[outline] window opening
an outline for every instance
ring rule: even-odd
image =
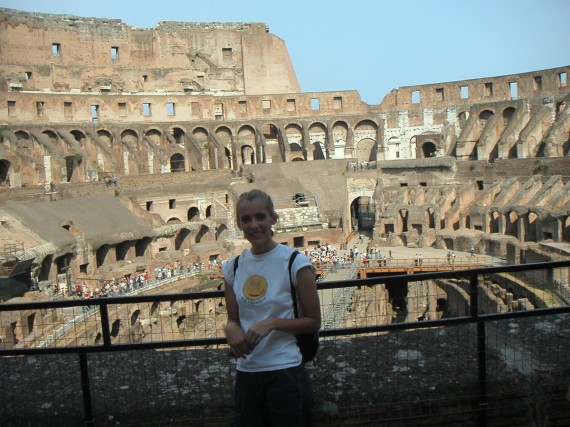
[[[223,117],[223,104],[219,103],[221,104],[215,104],[214,107],[214,113],[216,120],[221,120]]]
[[[239,113],[247,113],[247,102],[245,101],[238,101],[238,109]]]
[[[97,124],[98,122],[98,115],[99,105],[98,105],[95,104],[90,106],[90,110],[93,124]]]
[[[44,113],[44,102],[40,101],[38,102],[36,102],[36,106],[37,114],[38,117],[43,117]]]
[[[151,201],[147,201],[146,204],[146,210],[149,211],[149,212],[153,210],[153,202]]]
[[[464,85],[466,86],[460,86],[460,98],[463,99],[468,99],[469,97],[469,90],[468,86]]]
[[[269,100],[262,100],[262,108],[266,110],[269,110],[271,107],[271,101]]]
[[[143,103],[143,116],[146,117],[150,117],[151,115],[151,104],[149,103]]]
[[[484,84],[485,96],[489,97],[492,96],[493,96],[493,83],[486,83]]]
[[[64,102],[64,113],[65,117],[72,117],[73,113],[73,106],[72,102]]]
[[[316,111],[316,110],[320,110],[320,99],[318,98],[311,98],[311,110]]]
[[[559,86],[562,87],[566,87],[567,85],[567,73],[565,72],[563,72],[558,74]]]
[[[227,61],[231,61],[232,59],[232,48],[222,48],[222,54],[223,60]]]
[[[436,88],[436,100],[439,101],[444,101],[444,88]]]
[[[8,112],[8,116],[12,117],[16,116],[16,101],[12,101],[8,100],[7,103]]]
[[[509,88],[511,99],[515,100],[518,96],[518,87],[516,82],[509,82]]]
[[[168,116],[174,116],[175,114],[175,103],[173,102],[168,102],[166,105],[166,111]]]
[[[126,117],[127,115],[127,104],[124,102],[119,102],[118,105],[119,115],[122,117]]]
[[[111,59],[113,60],[117,60],[119,57],[119,47],[111,47]]]
[[[24,72],[24,80],[27,80],[31,79],[32,75],[32,72],[28,71]]]
[[[59,43],[52,43],[52,53],[54,57],[58,57],[61,56],[61,44]]]
[[[533,87],[535,91],[539,91],[542,90],[542,76],[534,76],[533,81]]]
[[[142,75],[142,82],[147,82],[148,80],[148,75]]]
[[[342,97],[334,97],[333,102],[333,108],[336,109],[342,109]]]
[[[169,209],[175,209],[176,207],[176,199],[169,199]]]
[[[412,104],[419,104],[420,102],[420,91],[418,90],[416,90],[411,92],[411,100]]]
[[[294,99],[287,99],[287,111],[296,111],[296,100]]]

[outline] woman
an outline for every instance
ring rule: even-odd
[[[228,318],[225,333],[232,352],[238,359],[234,399],[235,418],[233,426],[310,426],[313,399],[310,381],[302,363],[301,355],[296,342],[296,334],[315,332],[321,327],[320,306],[315,279],[315,270],[308,258],[300,253],[293,262],[290,277],[288,269],[288,261],[293,250],[273,240],[272,226],[279,220],[271,198],[261,190],[252,190],[241,195],[236,205],[237,225],[251,245],[251,249],[245,251],[239,256],[236,265],[236,256],[224,263],[225,295]],[[291,280],[297,291],[300,311],[299,317],[295,318],[291,290]]]

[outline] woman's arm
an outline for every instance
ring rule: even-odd
[[[233,288],[224,281],[225,297],[228,321],[224,329],[228,343],[232,352],[237,358],[250,353],[250,346],[247,344],[245,334],[241,327],[239,316],[239,309]]]
[[[316,285],[315,276],[312,267],[308,266],[299,270],[297,274],[297,284],[300,301],[299,302],[302,308],[303,316],[298,318],[289,319],[270,317],[252,326],[246,335],[246,341],[253,347],[258,343],[273,330],[278,330],[295,334],[308,333],[316,331],[320,328],[321,320],[320,303]]]

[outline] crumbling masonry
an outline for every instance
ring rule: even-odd
[[[0,8],[0,121],[3,139],[0,148],[0,243],[5,247],[23,244],[19,259],[34,259],[32,274],[41,282],[55,281],[62,275],[102,277],[118,268],[131,269],[176,253],[205,260],[228,256],[240,246],[232,210],[237,194],[256,185],[274,196],[282,219],[275,230],[282,242],[300,247],[322,242],[343,243],[354,229],[364,230],[380,242],[392,245],[412,245],[467,250],[472,244],[477,252],[506,257],[511,262],[554,259],[563,255],[541,242],[565,245],[570,241],[570,119],[568,77],[570,66],[506,76],[397,88],[388,93],[379,105],[366,105],[356,91],[301,92],[285,43],[261,23],[206,23],[160,22],[155,28],[137,29],[118,20],[29,13]]]

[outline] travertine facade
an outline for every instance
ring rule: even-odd
[[[74,275],[99,273],[108,266],[165,251],[193,251],[207,257],[224,256],[233,249],[227,242],[234,236],[233,201],[238,192],[256,185],[274,195],[285,219],[279,231],[285,243],[298,245],[322,241],[341,242],[357,226],[393,243],[443,246],[478,244],[480,250],[504,255],[508,244],[484,237],[495,234],[520,242],[569,241],[570,191],[568,187],[570,140],[570,92],[567,81],[570,66],[506,76],[399,88],[386,95],[379,105],[366,105],[356,91],[301,93],[285,43],[260,23],[160,23],[154,28],[136,29],[118,20],[33,14],[0,8],[0,120],[3,142],[0,146],[0,177],[3,221],[29,230],[26,242],[36,260],[36,276],[45,281],[70,268]],[[85,213],[72,198],[103,193],[119,196],[98,199],[105,209],[122,213],[113,221],[98,221],[95,208]],[[298,193],[307,196],[307,206],[291,202]],[[6,226],[2,243],[18,239]],[[23,201],[35,197],[34,213]],[[115,176],[120,185],[106,185]],[[58,233],[41,230],[54,226]]]

